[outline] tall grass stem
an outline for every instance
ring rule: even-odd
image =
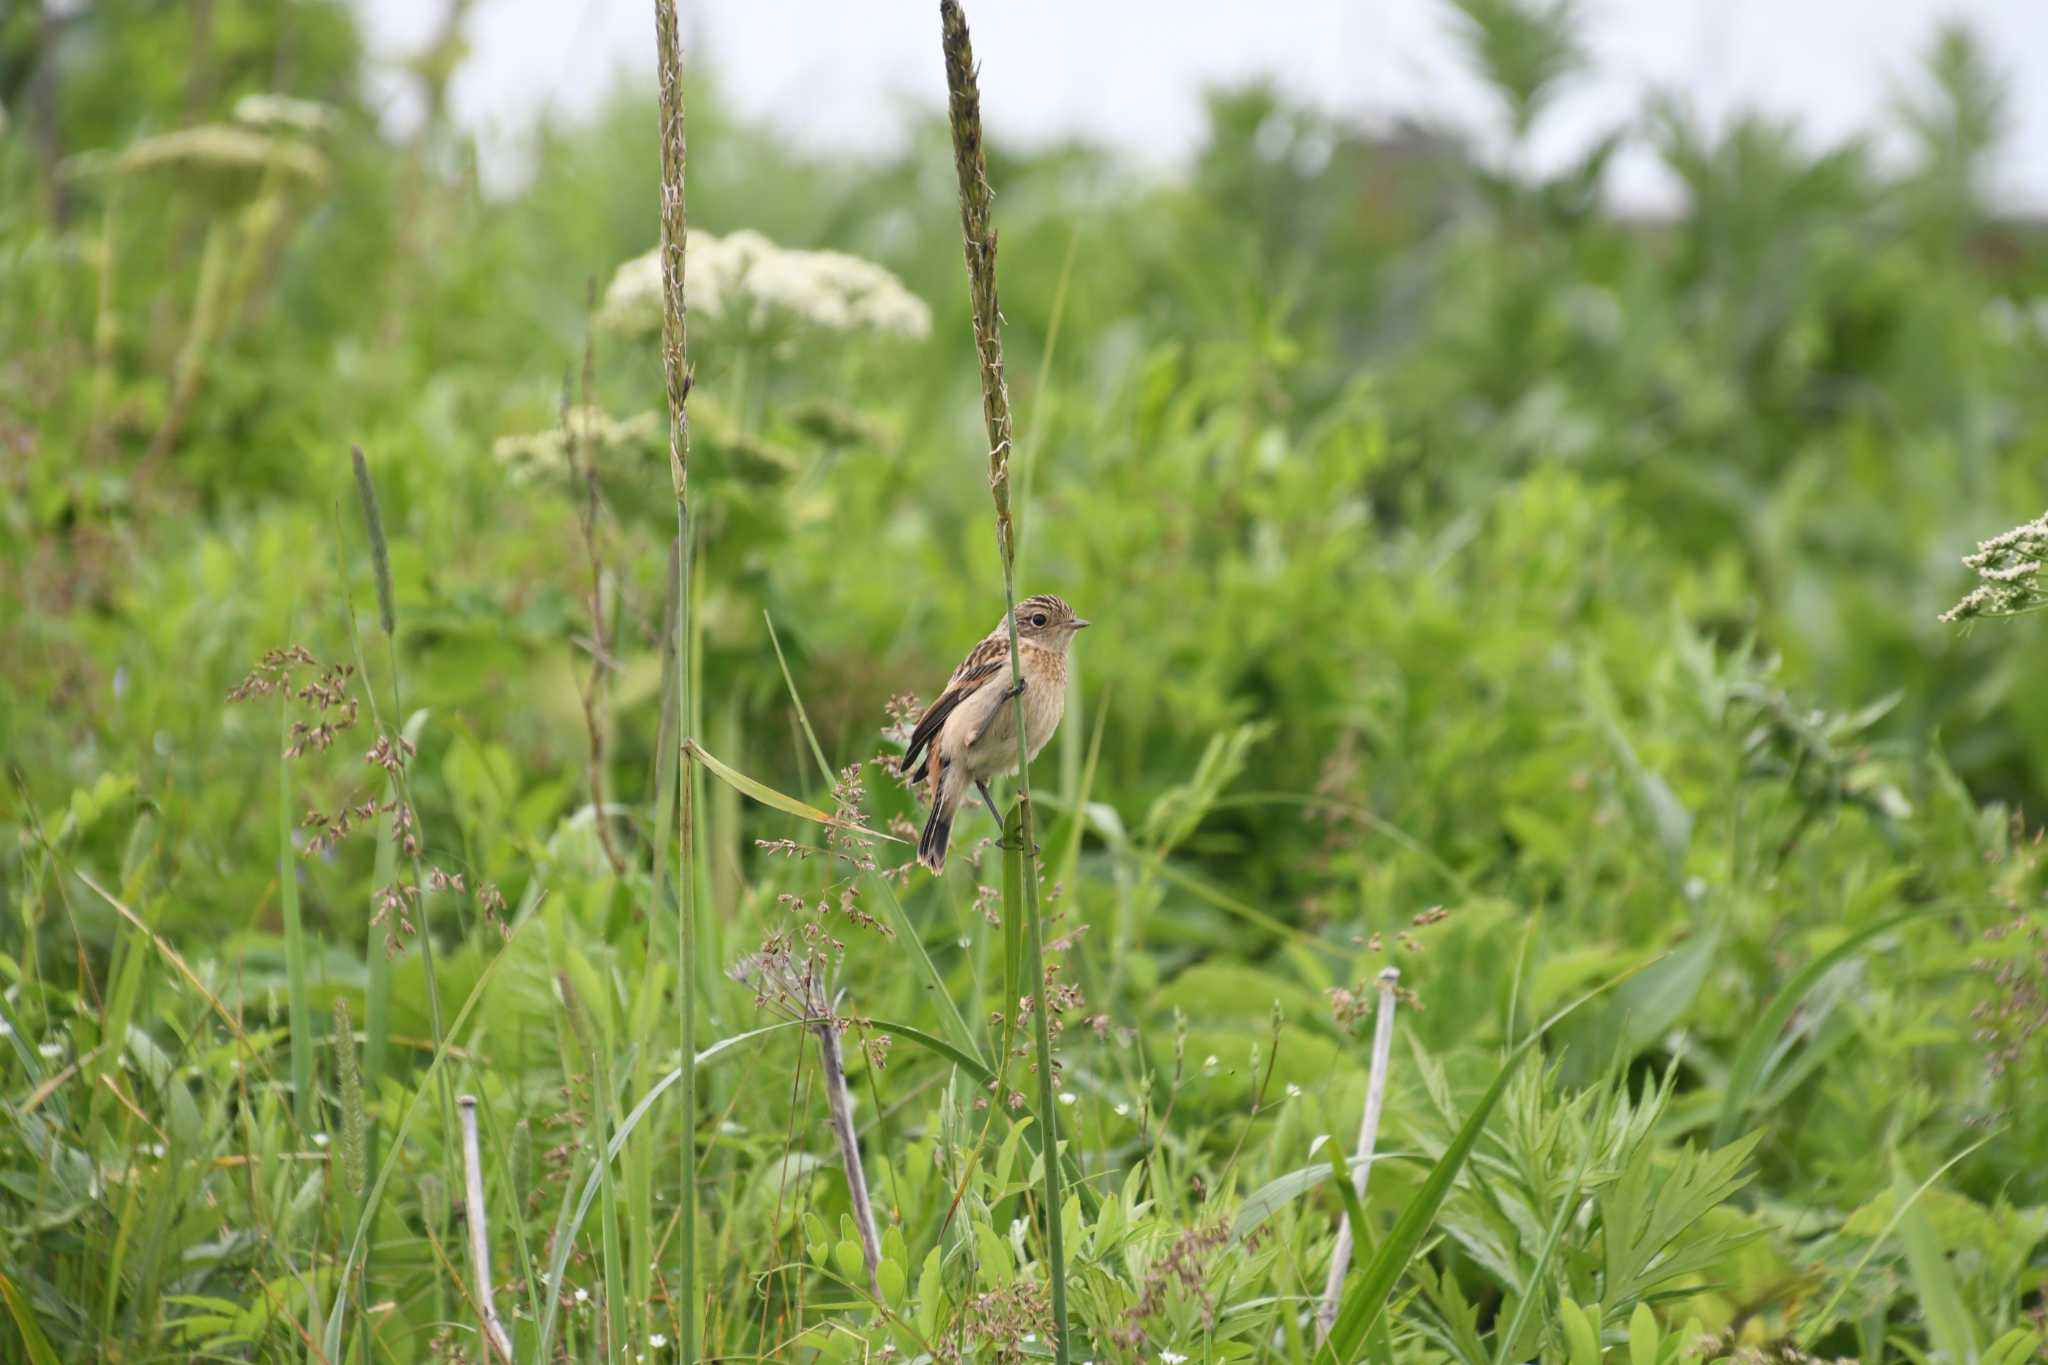
[[[661,189],[659,245],[663,291],[662,351],[669,424],[670,469],[676,507],[678,586],[665,627],[676,651],[675,686],[669,694],[679,747],[679,866],[676,884],[680,1065],[681,1180],[678,1199],[679,1249],[676,1290],[680,1300],[678,1358],[689,1365],[698,1358],[697,1321],[700,1293],[696,1277],[696,1015],[697,975],[694,912],[696,865],[694,773],[690,741],[693,735],[693,642],[689,628],[693,543],[688,498],[689,424],[686,404],[692,378],[688,362],[685,289],[686,207],[686,149],[681,55],[674,0],[654,0],[658,74]]]
[[[992,196],[987,174],[976,70],[965,15],[956,0],[940,0],[942,46],[949,93],[948,113],[959,194],[964,249],[988,443],[988,481],[994,506],[997,542],[1003,578],[1011,676],[1022,679],[1015,587],[1016,534],[1010,495],[1010,462],[1013,428],[1005,377],[996,271],[997,235],[992,223]],[[1035,1048],[1039,1082],[1038,1122],[1042,1137],[1043,1206],[1056,1365],[1068,1365],[1070,1350],[1056,1097],[1045,985],[1034,822],[1029,779],[1029,741],[1021,689],[1013,700],[1018,751],[1017,827],[1022,859],[1023,905],[1006,905],[1005,915],[1023,914],[1035,1018]]]

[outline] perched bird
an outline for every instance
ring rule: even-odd
[[[936,873],[943,869],[952,823],[970,788],[977,790],[1000,829],[1003,821],[987,785],[988,778],[1017,770],[1016,697],[1021,695],[1028,754],[1035,757],[1060,723],[1065,705],[1067,652],[1076,633],[1090,624],[1056,595],[1040,594],[1018,602],[1015,612],[1022,680],[1010,671],[1009,621],[1003,620],[969,652],[915,726],[900,768],[928,787],[932,807],[917,849],[919,861]]]

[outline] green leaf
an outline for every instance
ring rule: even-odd
[[[684,747],[710,772],[738,792],[762,804],[814,823],[857,833],[867,837],[902,843],[907,841],[840,818],[780,792],[726,764],[705,750],[696,739],[684,740]]]
[[[1700,1269],[1755,1234],[1746,1233],[1710,1235],[1681,1244],[1680,1239],[1705,1215],[1749,1181],[1742,1169],[1762,1135],[1755,1132],[1731,1144],[1705,1154],[1689,1147],[1678,1153],[1661,1182],[1655,1178],[1662,1156],[1647,1138],[1638,1142],[1620,1176],[1599,1194],[1605,1253],[1604,1298],[1617,1306],[1636,1300],[1660,1284]]]
[[[1012,1277],[1014,1266],[1008,1243],[985,1222],[976,1222],[973,1227],[980,1281],[998,1288],[1007,1284]]]
[[[2040,1335],[2026,1328],[2015,1328],[1995,1341],[1986,1351],[1980,1365],[2018,1365],[2032,1358],[2041,1343]]]
[[[1654,1315],[1646,1304],[1638,1302],[1630,1319],[1628,1339],[1631,1365],[1657,1365],[1660,1342],[1660,1332]]]
[[[900,1262],[886,1258],[879,1263],[877,1270],[877,1282],[883,1303],[889,1305],[901,1304],[906,1286],[906,1274]]]
[[[1318,1162],[1288,1172],[1261,1186],[1244,1200],[1233,1217],[1232,1236],[1241,1239],[1259,1226],[1277,1210],[1319,1186],[1333,1175],[1328,1163]],[[1389,1160],[1410,1158],[1415,1154],[1378,1151],[1373,1158],[1375,1164]],[[1355,1156],[1345,1163],[1347,1169],[1355,1170],[1360,1161]]]
[[[1599,1335],[1595,1321],[1569,1297],[1559,1301],[1559,1320],[1566,1342],[1571,1365],[1599,1365],[1600,1358]]]
[[[930,1339],[936,1332],[943,1291],[941,1276],[942,1259],[940,1249],[934,1245],[925,1258],[918,1282],[915,1318],[920,1335]]]
[[[1355,1242],[1361,1245],[1365,1242],[1368,1227],[1361,1202],[1354,1188],[1348,1165],[1337,1142],[1333,1139],[1323,1147],[1327,1156],[1327,1169],[1339,1194]]]

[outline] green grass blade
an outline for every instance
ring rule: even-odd
[[[997,1074],[975,1054],[928,1032],[904,1023],[880,1019],[866,1019],[863,1024],[877,1031],[923,1047],[959,1066],[983,1086],[994,1082]],[[1071,1152],[1062,1154],[1062,1164],[1087,1216],[1094,1218],[1101,1209],[1101,1199],[1092,1186],[1085,1182]],[[1026,1129],[1025,1142],[1035,1153],[1041,1150],[1035,1129]]]
[[[1384,1312],[1393,1287],[1426,1236],[1457,1175],[1518,1066],[1541,1035],[1532,1035],[1512,1051],[1493,1081],[1397,1221],[1343,1301],[1330,1335],[1315,1359],[1322,1365],[1356,1359],[1369,1333]]]
[[[1722,1147],[1733,1140],[1765,1079],[1763,1073],[1767,1056],[1803,1000],[1828,972],[1861,950],[1874,939],[1929,911],[1929,906],[1919,906],[1868,925],[1812,961],[1792,977],[1745,1034],[1732,1062],[1711,1144]]]
[[[981,1083],[986,1084],[995,1080],[995,1073],[977,1056],[953,1043],[907,1024],[878,1019],[866,1021],[878,1031],[921,1046],[961,1067]]]
[[[815,823],[860,834],[867,837],[902,843],[907,841],[840,818],[778,791],[730,766],[712,755],[695,738],[684,741],[685,751],[712,774],[743,795],[770,807]]]
[[[1948,1171],[2000,1134],[1994,1130],[1949,1158],[1898,1204],[1886,1224],[1855,1265],[1837,1284],[1834,1293],[1818,1315],[1808,1320],[1798,1331],[1797,1338],[1801,1348],[1809,1347],[1833,1323],[1833,1316],[1843,1297],[1923,1194],[1937,1183]]]
[[[21,1337],[31,1365],[58,1365],[58,1359],[35,1318],[31,1307],[19,1289],[4,1272],[0,1272],[0,1297],[4,1297],[11,1317]]]
[[[550,1289],[546,1296],[533,1360],[539,1365],[551,1359],[559,1299],[559,1289],[577,1234],[603,1187],[604,1175],[651,1108],[669,1088],[683,1080],[683,1067],[673,1068],[638,1101],[613,1132],[601,1160],[587,1178],[569,1216],[558,1222],[546,1282]],[[796,1021],[785,1021],[731,1036],[696,1054],[694,1061],[700,1068],[752,1041],[798,1025]]]
[[[763,616],[781,673],[802,729],[826,787],[830,788],[834,782],[834,774],[815,732],[793,678],[771,616],[764,608]]]
[[[385,1190],[396,1171],[400,1153],[430,1081],[439,1090],[445,1083],[444,1066],[452,1044],[482,1000],[501,966],[512,956],[511,949],[529,920],[514,925],[502,951],[488,959],[447,1031],[438,1039],[427,1067],[407,1101],[367,1195],[334,1280],[343,1285],[363,1262],[371,1227]],[[329,1360],[340,1360],[343,1313],[329,1315],[322,1349]]]
[[[1244,1199],[1233,1216],[1232,1237],[1241,1238],[1254,1230],[1280,1208],[1320,1186],[1334,1174],[1332,1166],[1322,1161],[1281,1174],[1260,1186]],[[1393,1159],[1413,1159],[1414,1153],[1376,1152],[1371,1160],[1374,1165]],[[1344,1169],[1347,1174],[1365,1163],[1354,1155],[1344,1161]]]
[[[923,979],[926,992],[937,1008],[947,1032],[964,1053],[975,1058],[975,1064],[986,1074],[992,1074],[987,1064],[980,1059],[975,1039],[936,966],[931,959],[917,930],[890,881],[878,872],[868,873],[868,885],[879,888],[889,909],[896,942],[907,945]]]
[[[1907,1211],[1898,1228],[1915,1294],[1935,1345],[1949,1362],[1973,1362],[1979,1358],[1979,1346],[1971,1315],[1963,1301],[1949,1262],[1924,1208],[1915,1205]],[[1903,1172],[1894,1179],[1894,1198],[1909,1197]]]

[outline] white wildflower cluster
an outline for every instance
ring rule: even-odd
[[[567,478],[570,429],[574,430],[579,450],[587,455],[613,451],[651,448],[661,435],[661,419],[652,411],[617,420],[596,407],[578,407],[570,410],[567,427],[559,425],[544,430],[501,437],[493,443],[493,456],[504,468],[510,482],[520,485]]]
[[[1980,543],[1975,554],[1964,557],[1963,563],[1977,574],[1980,583],[1939,619],[1946,623],[2022,613],[2048,606],[2048,512],[2041,517]]]
[[[686,242],[687,303],[692,317],[738,321],[751,328],[790,323],[830,332],[867,332],[913,339],[924,338],[930,331],[930,308],[886,268],[843,252],[783,248],[756,231],[745,229],[721,236],[692,228]],[[659,248],[620,265],[606,293],[599,320],[608,330],[636,337],[660,333],[664,309]]]
[[[281,128],[308,134],[325,133],[339,123],[335,110],[327,104],[276,93],[245,94],[234,104],[233,115],[237,122],[260,127]]]

